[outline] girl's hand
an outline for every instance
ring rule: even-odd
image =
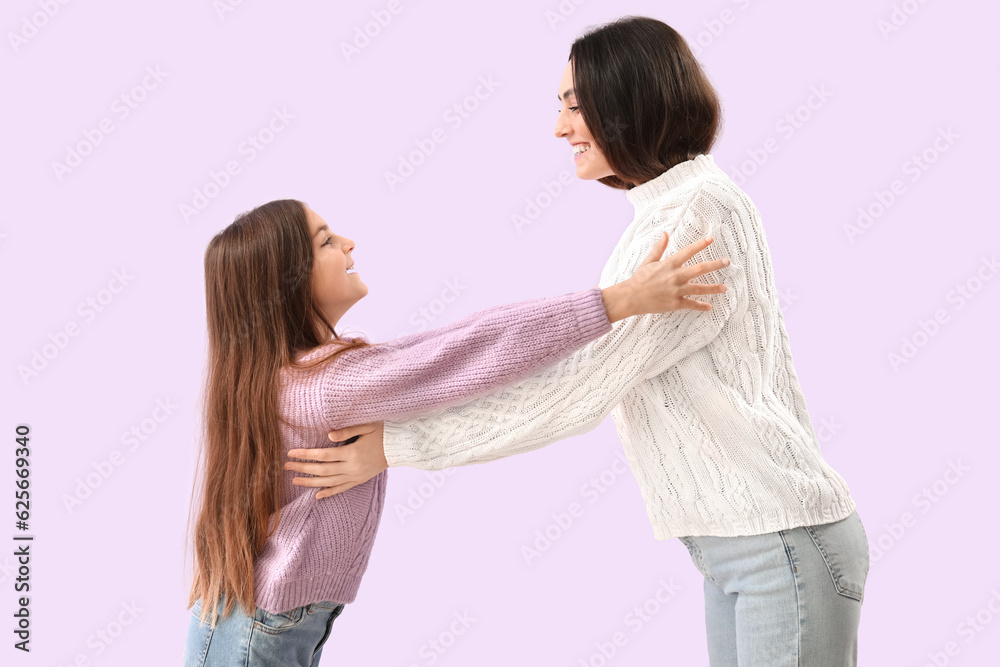
[[[388,467],[383,448],[383,421],[378,421],[330,431],[327,437],[334,442],[340,442],[358,436],[353,442],[339,447],[296,449],[288,451],[289,458],[302,459],[315,462],[290,461],[285,463],[284,469],[315,476],[293,478],[293,484],[311,487],[325,487],[314,496],[319,500],[350,489],[371,479]]]
[[[712,306],[708,303],[686,298],[687,295],[695,295],[721,293],[727,289],[724,284],[691,284],[691,279],[728,266],[730,262],[728,257],[684,267],[683,264],[714,241],[710,235],[692,243],[670,256],[663,257],[670,237],[665,232],[634,275],[626,280],[602,291],[609,320],[613,322],[630,316],[686,309],[705,311],[711,310]]]

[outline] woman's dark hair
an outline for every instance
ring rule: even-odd
[[[719,99],[707,76],[685,41],[674,29],[659,20],[638,16],[627,16],[610,23],[590,29],[573,43],[569,57],[572,64],[576,100],[595,144],[607,160],[615,175],[598,179],[605,185],[626,190],[656,177],[677,164],[709,152],[721,129],[721,107]]]

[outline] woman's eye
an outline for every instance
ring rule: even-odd
[[[575,106],[574,107],[570,107],[568,108],[572,111],[575,111],[579,109],[579,107]]]
[[[332,241],[333,237],[331,235],[322,245],[324,246],[329,245]]]

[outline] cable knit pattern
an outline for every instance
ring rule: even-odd
[[[385,421],[384,450],[390,465],[434,469],[485,462],[535,449],[564,438],[590,431],[611,413],[644,498],[655,537],[751,535],[845,519],[856,507],[845,482],[823,459],[792,362],[760,214],[745,193],[716,165],[711,155],[699,155],[626,192],[636,212],[602,272],[601,288],[632,276],[663,231],[669,232],[668,255],[709,233],[715,240],[688,264],[728,257],[731,266],[698,278],[694,282],[727,284],[726,293],[694,297],[712,304],[711,312],[687,310],[631,318],[615,323],[611,332],[543,371],[483,397],[419,417]]]
[[[284,369],[279,397],[282,416],[288,423],[280,425],[285,450],[333,446],[327,436],[329,430],[391,416],[401,416],[465,401],[536,372],[612,329],[598,287],[581,292],[492,307],[467,316],[450,325],[393,340],[377,346],[346,351],[322,369],[309,375]],[[316,501],[316,488],[292,485],[296,473],[284,471],[279,525],[255,561],[255,596],[257,606],[275,614],[317,601],[353,602],[368,562],[384,504],[386,472],[343,493]],[[302,356],[303,362],[329,351],[322,347]]]

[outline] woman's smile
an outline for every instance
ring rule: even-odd
[[[554,137],[568,140],[572,149],[574,162],[577,168],[577,178],[593,180],[614,176],[614,172],[599,148],[591,141],[593,137],[584,119],[574,86],[573,62],[569,61],[566,66],[558,88],[557,97],[562,103],[562,107],[559,111],[554,131]]]

